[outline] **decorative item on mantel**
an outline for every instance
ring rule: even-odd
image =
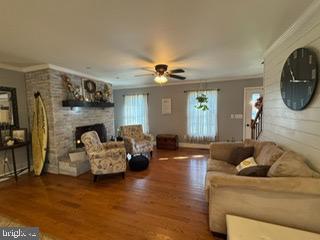
[[[104,89],[104,93],[103,97],[104,101],[111,102],[111,99],[112,91],[108,84],[105,84]]]
[[[65,83],[66,88],[69,94],[70,92],[68,99],[63,101],[62,105],[65,107],[70,107],[71,109],[74,107],[88,107],[103,108],[114,107],[114,103],[111,102],[111,96],[112,92],[108,84],[105,84],[103,91],[97,89],[97,85],[94,81],[87,79],[82,79],[81,89],[79,86],[74,86],[71,81],[69,77],[63,74],[61,77]]]
[[[84,101],[84,97],[80,94],[80,87],[78,86],[73,86],[73,85],[70,78],[68,76],[64,75],[62,75],[61,78],[62,78],[69,93],[70,93],[74,96],[73,97],[75,100]]]

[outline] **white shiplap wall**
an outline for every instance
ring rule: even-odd
[[[287,58],[294,49],[302,47],[308,47],[314,49],[318,56],[319,63],[320,65],[320,1],[318,0],[313,3],[297,21],[281,38],[277,40],[266,53],[264,57],[265,66],[264,73],[264,88],[265,92],[264,99],[264,126],[262,140],[270,140],[275,142],[287,149],[293,150],[304,155],[315,168],[320,172],[320,83],[318,86],[317,91],[311,104],[304,111],[293,111],[287,108],[282,100],[280,90],[280,80],[282,68]]]

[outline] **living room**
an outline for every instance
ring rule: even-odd
[[[316,0],[256,1],[252,0],[223,2],[218,1],[188,2],[179,0],[158,2],[141,0],[137,1],[14,1],[0,3],[0,125],[0,227],[3,239],[23,238],[22,233],[32,234],[31,239],[222,239],[320,239],[320,159],[318,62],[320,54],[320,2]]]

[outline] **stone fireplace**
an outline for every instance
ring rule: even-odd
[[[82,76],[71,74],[51,68],[44,69],[25,73],[29,117],[31,126],[34,101],[33,93],[39,91],[43,99],[47,114],[49,130],[48,148],[47,157],[47,162],[45,167],[47,172],[58,174],[64,174],[76,176],[88,170],[89,166],[88,161],[78,162],[71,162],[69,155],[70,152],[76,152],[75,131],[76,127],[104,123],[109,137],[115,134],[114,125],[114,108],[84,108],[80,107],[72,108],[62,106],[62,101],[68,99],[68,93],[64,85],[61,75],[67,75],[75,85],[81,85]],[[96,84],[98,89],[102,90],[106,82],[99,81],[92,79]]]
[[[75,132],[75,140],[76,148],[83,148],[84,146],[81,140],[81,137],[83,133],[91,131],[96,131],[99,137],[101,142],[106,142],[107,140],[107,132],[104,124],[102,123],[98,124],[91,125],[83,126],[76,127]]]

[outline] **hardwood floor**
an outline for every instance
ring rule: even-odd
[[[124,239],[129,240],[133,239],[168,240],[190,239],[195,240],[215,239],[208,229],[208,221],[207,204],[204,199],[204,182],[208,150],[182,149],[178,151],[155,151],[148,170],[140,172],[127,171],[125,180],[119,175],[105,176],[98,179],[97,183],[93,183],[91,174],[87,173],[76,178],[67,176],[49,174],[39,177],[25,175],[20,177],[17,183],[12,180],[0,183],[0,212],[27,225],[40,227],[40,230],[61,239]]]

